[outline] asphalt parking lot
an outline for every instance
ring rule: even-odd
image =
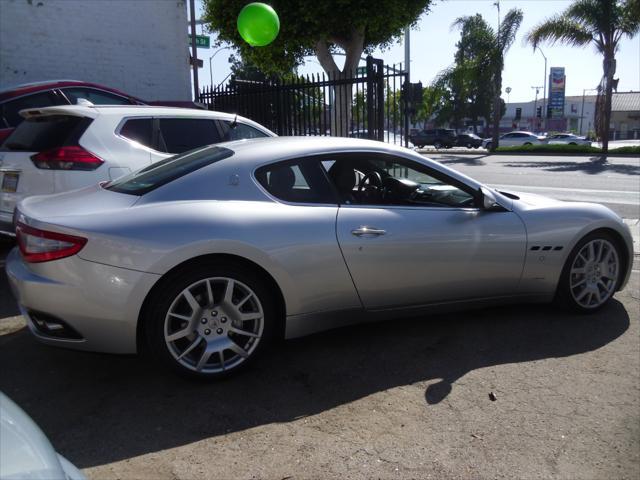
[[[640,278],[637,257],[630,285],[605,309],[591,316],[568,315],[548,306],[517,306],[380,323],[363,327],[343,329],[277,345],[261,362],[237,377],[211,384],[182,380],[137,357],[83,353],[42,346],[26,332],[3,275],[0,280],[0,389],[22,406],[44,430],[56,448],[93,479],[360,478],[637,478],[640,474]],[[7,249],[5,245],[0,256],[2,265]]]

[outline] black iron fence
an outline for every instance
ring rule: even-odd
[[[365,67],[360,67],[355,71],[329,75],[321,74],[276,78],[262,82],[248,81],[235,78],[214,88],[204,87],[198,100],[212,110],[234,113],[252,119],[280,135],[316,135],[347,136],[373,139],[407,146],[408,138],[409,104],[407,96],[402,93],[408,84],[401,64],[386,67],[382,61],[369,56]]]

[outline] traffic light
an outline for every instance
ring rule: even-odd
[[[519,107],[515,109],[515,120],[520,120],[521,118],[522,108],[519,108]]]
[[[537,118],[541,118],[542,116],[542,108],[543,107],[539,106],[536,111],[536,116]]]

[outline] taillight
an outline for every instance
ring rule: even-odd
[[[65,146],[53,148],[36,154],[30,157],[38,169],[64,170],[76,170],[89,171],[94,170],[104,163],[103,160],[80,146]]]
[[[80,251],[86,243],[87,239],[79,237],[60,233],[42,230],[26,225],[19,221],[16,228],[16,236],[18,245],[24,259],[30,263],[40,263],[72,256]]]

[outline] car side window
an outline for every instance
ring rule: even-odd
[[[126,120],[120,130],[119,134],[123,137],[136,142],[149,148],[154,148],[153,141],[153,118],[135,118]]]
[[[182,153],[202,146],[219,143],[223,140],[213,119],[179,118],[159,118],[159,123],[160,133],[159,138],[159,150],[173,154]]]
[[[96,89],[77,87],[79,88],[62,88],[61,90],[72,104],[77,104],[78,98],[83,98],[89,101],[95,105],[132,105],[131,101],[125,97]]]
[[[286,202],[301,203],[337,204],[337,200],[319,160],[307,158],[267,165],[258,169],[255,174],[257,181],[273,196]]]
[[[218,121],[219,124],[222,131],[222,141],[226,141],[256,138],[263,138],[268,136],[267,134],[251,126],[241,123],[237,123],[232,127],[230,121]]]
[[[417,162],[391,156],[366,153],[359,154],[347,154],[339,158],[328,168],[327,173],[339,195],[341,204],[426,207],[456,207],[467,208],[476,206],[476,193],[465,185],[452,179]]]
[[[15,127],[21,123],[23,119],[19,114],[20,110],[31,108],[38,108],[66,104],[65,100],[57,97],[52,91],[47,91],[24,96],[15,99],[7,101],[0,105],[0,128],[8,128]]]

